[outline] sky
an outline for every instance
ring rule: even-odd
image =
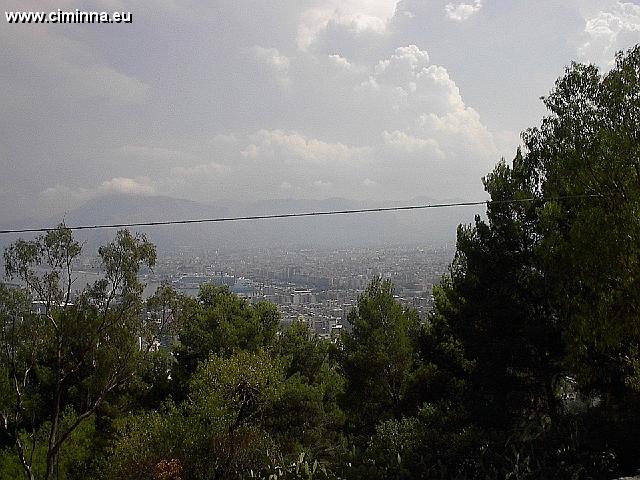
[[[163,195],[206,202],[228,199],[248,201],[281,198],[346,198],[375,203],[419,197],[474,200],[485,198],[480,180],[501,158],[512,159],[524,129],[538,125],[545,112],[540,97],[546,95],[571,61],[593,63],[605,70],[611,67],[615,52],[640,42],[640,3],[626,1],[592,0],[268,0],[161,0],[147,1],[97,0],[89,4],[73,0],[4,0],[5,10],[82,10],[131,11],[132,24],[14,24],[0,22],[0,221],[49,217],[106,194]]]

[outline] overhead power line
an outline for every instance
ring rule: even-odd
[[[597,194],[586,194],[584,195],[576,195],[540,198],[535,197],[518,199],[477,201],[446,203],[370,208],[293,213],[224,217],[201,219],[191,219],[160,221],[106,224],[71,226],[65,226],[71,230],[90,230],[116,228],[149,227],[158,226],[229,222],[253,220],[263,220],[283,218],[330,216],[398,211],[405,211],[457,207],[463,207],[484,205],[509,204],[525,203],[537,201],[546,202],[570,199],[589,198],[602,196]],[[31,228],[0,230],[0,234],[37,233],[54,231],[57,227],[40,227]]]

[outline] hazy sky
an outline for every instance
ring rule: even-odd
[[[4,0],[5,10],[72,10],[79,9],[132,11],[134,23],[114,25],[14,25],[2,20],[0,27],[0,206],[0,220],[47,215],[74,207],[96,196],[113,193],[160,194],[196,200],[343,197],[365,200],[406,199],[416,196],[474,199],[483,198],[480,179],[502,156],[513,157],[522,129],[537,125],[544,112],[539,97],[546,94],[571,60],[593,62],[606,69],[616,51],[640,42],[640,4],[620,1],[530,0],[269,0],[147,1],[97,0],[89,3],[69,0]]]

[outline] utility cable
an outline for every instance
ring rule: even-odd
[[[71,226],[64,226],[71,230],[90,230],[114,228],[149,227],[157,226],[214,223],[254,220],[263,220],[283,218],[310,217],[357,214],[399,211],[409,211],[416,210],[486,205],[511,204],[525,203],[538,201],[543,202],[572,199],[601,197],[597,194],[586,194],[582,195],[575,195],[540,198],[534,197],[519,199],[476,201],[402,206],[338,210],[296,213],[292,213],[223,217],[203,219],[193,219],[124,223]],[[40,233],[56,230],[58,227],[40,227],[34,228],[0,230],[0,234]]]

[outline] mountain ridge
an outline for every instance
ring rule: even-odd
[[[353,246],[392,243],[450,244],[455,242],[455,234],[458,224],[471,222],[481,208],[451,207],[400,212],[366,213],[362,214],[228,222],[150,227],[137,227],[132,229],[146,234],[161,249],[174,249],[178,246],[237,248],[300,246]],[[63,215],[51,217],[34,225],[27,225],[16,227],[54,226],[62,222],[70,226],[76,226],[206,219],[213,218],[313,212],[462,202],[460,199],[436,199],[425,196],[417,197],[407,200],[365,202],[338,197],[323,199],[293,199],[287,198],[248,202],[229,200],[206,203],[166,196],[107,195],[92,199]],[[78,231],[77,236],[90,245],[106,243],[113,235],[113,229]]]

